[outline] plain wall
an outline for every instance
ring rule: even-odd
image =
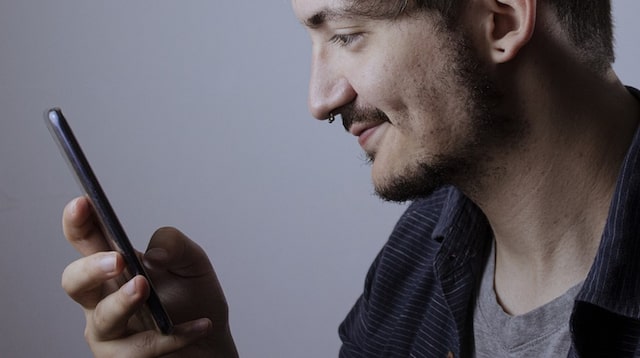
[[[232,330],[242,357],[336,357],[339,347],[336,328],[361,291],[366,270],[405,207],[381,202],[372,193],[368,169],[355,139],[343,131],[342,125],[311,120],[306,108],[306,96],[310,45],[305,31],[292,14],[288,0],[254,1],[174,1],[0,0],[0,225],[2,245],[0,252],[0,355],[4,357],[84,357],[90,354],[83,339],[84,319],[80,309],[63,292],[59,285],[62,269],[79,255],[64,241],[59,224],[63,205],[80,192],[44,125],[43,112],[50,106],[62,106],[132,240],[141,250],[157,226],[175,225],[204,246],[216,267],[230,303]],[[615,1],[618,62],[615,67],[625,82],[640,87],[638,4],[637,0]]]

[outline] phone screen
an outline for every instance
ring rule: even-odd
[[[59,108],[52,108],[45,113],[45,120],[50,131],[73,173],[76,179],[89,199],[97,217],[103,233],[111,248],[122,254],[126,264],[125,275],[117,284],[121,285],[138,274],[146,277],[150,285],[150,294],[144,307],[138,316],[145,328],[158,330],[164,334],[168,334],[173,330],[173,325],[156,292],[145,270],[110,204],[71,129]]]

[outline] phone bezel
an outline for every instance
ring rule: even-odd
[[[104,235],[110,247],[118,252],[123,256],[126,266],[125,281],[142,274],[148,281],[150,286],[150,293],[146,303],[148,314],[144,312],[140,318],[145,326],[153,325],[145,328],[154,328],[165,334],[171,333],[173,329],[173,324],[160,300],[146,271],[123,228],[100,184],[60,108],[55,107],[45,112],[45,120],[50,131],[62,154],[78,182],[87,196],[95,212]],[[148,317],[149,313],[152,319],[150,323]]]

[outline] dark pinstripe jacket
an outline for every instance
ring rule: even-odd
[[[476,291],[490,246],[491,230],[483,214],[470,200],[453,187],[446,187],[437,191],[428,198],[414,202],[402,216],[384,247],[374,262],[367,276],[364,291],[340,327],[339,333],[343,343],[340,353],[341,358],[364,357],[469,357],[472,346],[473,311]],[[574,305],[571,321],[572,345],[569,357],[640,357],[640,130],[638,130],[627,154],[619,177],[597,256]],[[640,92],[630,88],[631,92],[640,100]]]

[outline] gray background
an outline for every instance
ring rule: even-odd
[[[309,61],[308,37],[291,12],[289,0],[253,1],[176,1],[0,0],[0,223],[2,246],[0,253],[0,354],[4,357],[80,357],[90,355],[82,336],[84,321],[81,310],[64,295],[58,281],[65,265],[79,256],[63,240],[60,225],[61,208],[79,191],[44,125],[42,114],[50,106],[62,106],[135,245],[142,249],[155,228],[165,225],[177,226],[205,247],[217,269],[231,307],[231,325],[242,357],[331,357],[338,353],[337,326],[361,291],[364,274],[404,206],[383,203],[372,195],[369,172],[354,138],[344,132],[339,125],[311,120],[305,104]],[[627,84],[640,85],[637,13],[640,9],[638,1],[615,1],[617,27],[618,71]]]

